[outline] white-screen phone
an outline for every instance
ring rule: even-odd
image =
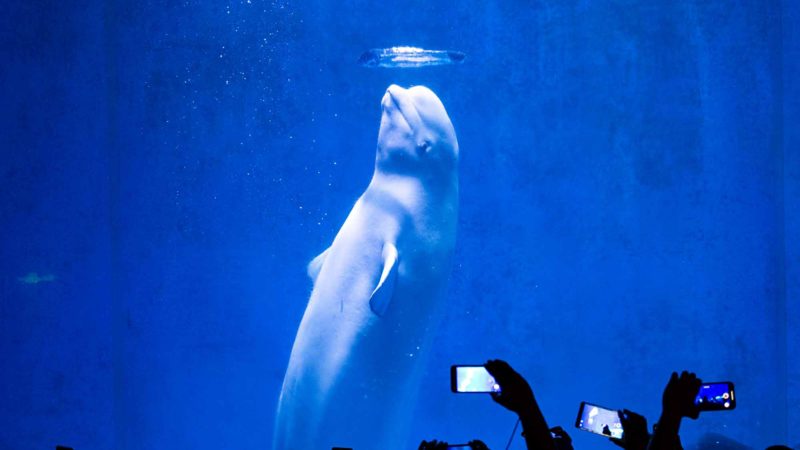
[[[453,365],[451,368],[451,391],[457,393],[482,393],[501,392],[500,387],[486,369],[481,365]]]
[[[611,438],[621,439],[623,435],[623,428],[617,410],[612,410],[584,402],[582,402],[579,409],[575,427],[580,429]]]

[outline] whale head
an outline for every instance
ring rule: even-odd
[[[406,89],[392,84],[387,90],[381,101],[382,113],[376,159],[376,168],[386,173],[407,174],[422,177],[446,177],[455,173],[458,160],[458,145],[453,125],[440,99],[428,87],[416,86]]]

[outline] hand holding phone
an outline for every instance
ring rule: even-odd
[[[605,408],[585,402],[580,404],[575,426],[582,430],[615,439],[623,439],[624,432],[618,411]]]
[[[513,369],[507,362],[500,360],[489,360],[485,365],[488,372],[494,377],[502,391],[491,394],[493,400],[507,409],[516,413],[521,416],[528,414],[541,418],[539,425],[544,428],[538,431],[545,435],[546,429],[546,424],[534,396],[531,388],[525,378]]]
[[[679,376],[677,372],[672,373],[662,395],[662,416],[667,417],[679,424],[682,417],[687,417],[693,419],[698,419],[700,411],[695,404],[696,397],[702,382],[695,374],[684,370]]]
[[[611,442],[620,447],[627,450],[645,450],[650,440],[650,434],[648,431],[647,420],[645,417],[626,409],[619,411],[619,416],[624,432],[623,439],[610,438]]]

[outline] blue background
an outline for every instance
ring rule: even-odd
[[[269,448],[276,403],[291,346],[310,291],[304,265],[327,246],[371,176],[382,93],[389,84],[425,84],[438,93],[454,122],[461,148],[461,214],[446,316],[434,343],[408,447],[435,436],[455,443],[481,437],[494,449],[503,448],[515,418],[485,397],[450,394],[448,365],[503,357],[528,378],[551,425],[567,427],[578,449],[609,447],[609,442],[572,428],[579,401],[635,410],[656,421],[668,372],[687,367],[709,381],[729,379],[737,383],[738,409],[733,412],[708,414],[682,427],[687,450],[714,432],[759,449],[774,443],[800,444],[800,250],[798,246],[800,183],[798,79],[800,6],[795,1],[439,2],[408,1],[202,2],[14,0],[0,4],[0,193],[0,356],[0,449],[49,448],[59,442],[79,449]],[[365,49],[399,44],[462,50],[468,55],[464,65],[403,71],[366,69],[354,63]],[[56,277],[33,285],[19,280],[31,271]]]

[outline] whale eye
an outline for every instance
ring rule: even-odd
[[[417,153],[420,155],[427,154],[431,149],[431,145],[429,141],[426,140],[421,143],[417,145]]]

